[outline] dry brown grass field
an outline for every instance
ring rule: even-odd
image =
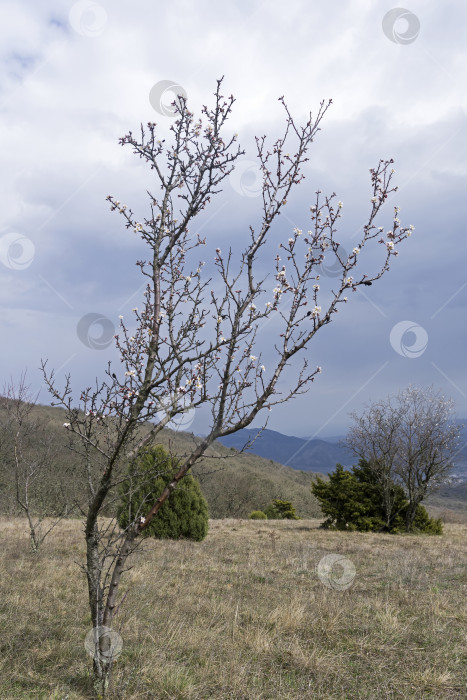
[[[112,700],[206,700],[280,700],[288,698],[390,700],[394,699],[433,700],[467,697],[466,524],[447,524],[441,537],[328,532],[318,529],[319,521],[253,521],[211,520],[209,534],[203,542],[146,540],[143,550],[136,554],[121,586],[126,595],[114,624],[123,641],[123,650],[115,665]],[[84,650],[84,639],[90,627],[85,578],[78,565],[84,560],[83,525],[79,520],[67,520],[51,533],[38,556],[29,552],[25,520],[1,518],[0,522],[1,556],[0,626],[1,630],[0,699],[73,700],[91,698],[91,660]],[[341,554],[353,563],[356,573],[351,587],[339,591],[322,584],[316,567],[325,554]]]

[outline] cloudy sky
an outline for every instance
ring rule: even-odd
[[[405,8],[394,8],[392,2],[275,0],[136,2],[110,1],[6,0],[0,8],[1,219],[0,240],[0,322],[3,382],[26,369],[34,389],[41,389],[40,360],[46,358],[61,382],[69,372],[76,391],[91,384],[115,355],[110,340],[119,317],[142,302],[142,282],[135,261],[141,257],[141,243],[123,227],[121,217],[111,212],[105,198],[110,193],[144,215],[149,173],[129,149],[118,146],[118,138],[146,121],[156,121],[161,134],[166,134],[174,117],[163,113],[175,94],[162,88],[170,83],[185,93],[194,112],[211,99],[217,77],[225,75],[225,91],[237,97],[230,125],[247,151],[237,171],[195,225],[211,247],[239,249],[239,242],[260,214],[254,135],[280,136],[285,117],[277,98],[283,94],[296,120],[303,123],[323,99],[333,98],[305,170],[306,178],[290,202],[273,236],[286,239],[295,225],[306,230],[314,191],[335,192],[344,205],[339,234],[344,248],[351,250],[370,211],[369,169],[381,158],[394,158],[398,190],[381,214],[381,225],[391,226],[394,205],[399,205],[402,225],[415,225],[414,235],[403,243],[389,273],[370,288],[354,293],[331,325],[324,327],[306,353],[310,363],[323,369],[308,394],[271,412],[268,428],[299,436],[332,435],[347,430],[349,412],[411,384],[431,385],[454,399],[458,417],[467,417],[466,331],[467,279],[466,201],[467,197],[467,8],[464,2],[413,1]],[[200,433],[206,429],[202,415],[196,415],[191,428]],[[265,332],[263,350],[266,365],[271,339]],[[42,389],[39,402],[48,404],[48,394]],[[367,271],[376,263],[370,254]]]

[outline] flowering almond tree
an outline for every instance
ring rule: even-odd
[[[393,191],[391,161],[382,161],[372,170],[367,222],[357,246],[344,258],[335,234],[343,203],[317,192],[311,205],[309,231],[293,228],[270,259],[275,281],[258,273],[267,258],[268,235],[294,187],[302,181],[308,150],[332,101],[322,102],[316,116],[297,126],[282,97],[286,125],[282,136],[269,146],[265,136],[256,139],[258,163],[262,174],[261,208],[257,225],[249,227],[248,242],[235,263],[236,251],[212,247],[217,282],[205,276],[202,249],[211,254],[206,239],[189,230],[195,218],[209,203],[244,152],[237,146],[237,135],[225,136],[226,125],[235,99],[223,97],[218,80],[213,107],[203,106],[201,119],[195,119],[182,95],[176,100],[177,117],[172,127],[170,144],[158,138],[156,123],[142,127],[138,137],[131,132],[120,140],[122,147],[127,145],[153,170],[156,191],[149,193],[149,213],[145,219],[109,195],[110,208],[121,215],[127,228],[141,237],[148,247],[148,259],[136,262],[147,282],[141,309],[133,309],[134,319],[130,327],[122,317],[119,334],[115,336],[123,368],[117,375],[108,364],[105,379],[82,391],[78,408],[73,405],[70,376],[61,390],[43,361],[44,376],[55,403],[67,408],[67,428],[75,449],[81,453],[88,484],[85,533],[87,549],[86,571],[93,628],[107,633],[97,634],[94,666],[96,694],[105,695],[112,669],[111,633],[121,577],[141,535],[175,487],[216,439],[249,426],[259,413],[306,391],[321,368],[308,366],[306,351],[314,335],[332,320],[349,293],[382,277],[402,240],[409,236],[413,227],[401,228],[396,209],[388,234],[374,224],[381,207]],[[129,463],[143,447],[154,444],[159,432],[177,415],[202,405],[210,409],[209,431],[183,459],[180,469],[144,518],[137,515],[124,532],[97,522]],[[342,271],[325,306],[320,305],[319,267],[327,256],[336,256]],[[381,243],[381,264],[370,274],[357,275],[355,269],[364,247],[372,242]],[[265,362],[258,338],[259,327],[270,319],[281,326],[272,357]],[[285,393],[279,392],[278,381],[287,366],[302,359],[297,377]]]

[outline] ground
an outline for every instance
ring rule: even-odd
[[[116,664],[112,699],[247,700],[317,699],[430,700],[467,697],[466,665],[467,659],[466,558],[467,524],[447,524],[442,537],[327,532],[319,529],[317,520],[285,521],[211,520],[209,534],[203,542],[148,541],[132,561],[133,567],[122,579],[122,593],[128,592],[114,622],[124,644]],[[91,661],[84,650],[84,639],[90,628],[85,576],[79,569],[84,553],[82,521],[65,520],[49,537],[38,556],[29,552],[25,520],[0,518],[1,553],[0,610],[1,647],[0,662],[0,695],[1,699],[68,700],[90,698]],[[345,556],[349,576],[339,588],[339,567],[324,584],[318,575],[318,564],[329,554]]]

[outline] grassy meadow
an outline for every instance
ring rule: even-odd
[[[115,665],[112,700],[172,700],[280,700],[288,698],[390,700],[394,699],[433,700],[467,697],[466,523],[447,523],[442,537],[329,532],[318,529],[319,520],[281,521],[224,520],[211,520],[209,534],[203,542],[173,541],[146,541],[122,579],[121,593],[126,595],[114,622],[124,648]],[[84,557],[83,524],[78,520],[63,521],[49,536],[38,556],[30,553],[25,519],[0,517],[1,565],[0,627],[1,631],[0,699],[73,700],[91,698],[91,660],[84,650],[84,639],[90,628],[85,577],[79,567]],[[328,554],[342,555],[355,566],[355,578],[350,586],[340,591],[321,582],[316,566]]]

